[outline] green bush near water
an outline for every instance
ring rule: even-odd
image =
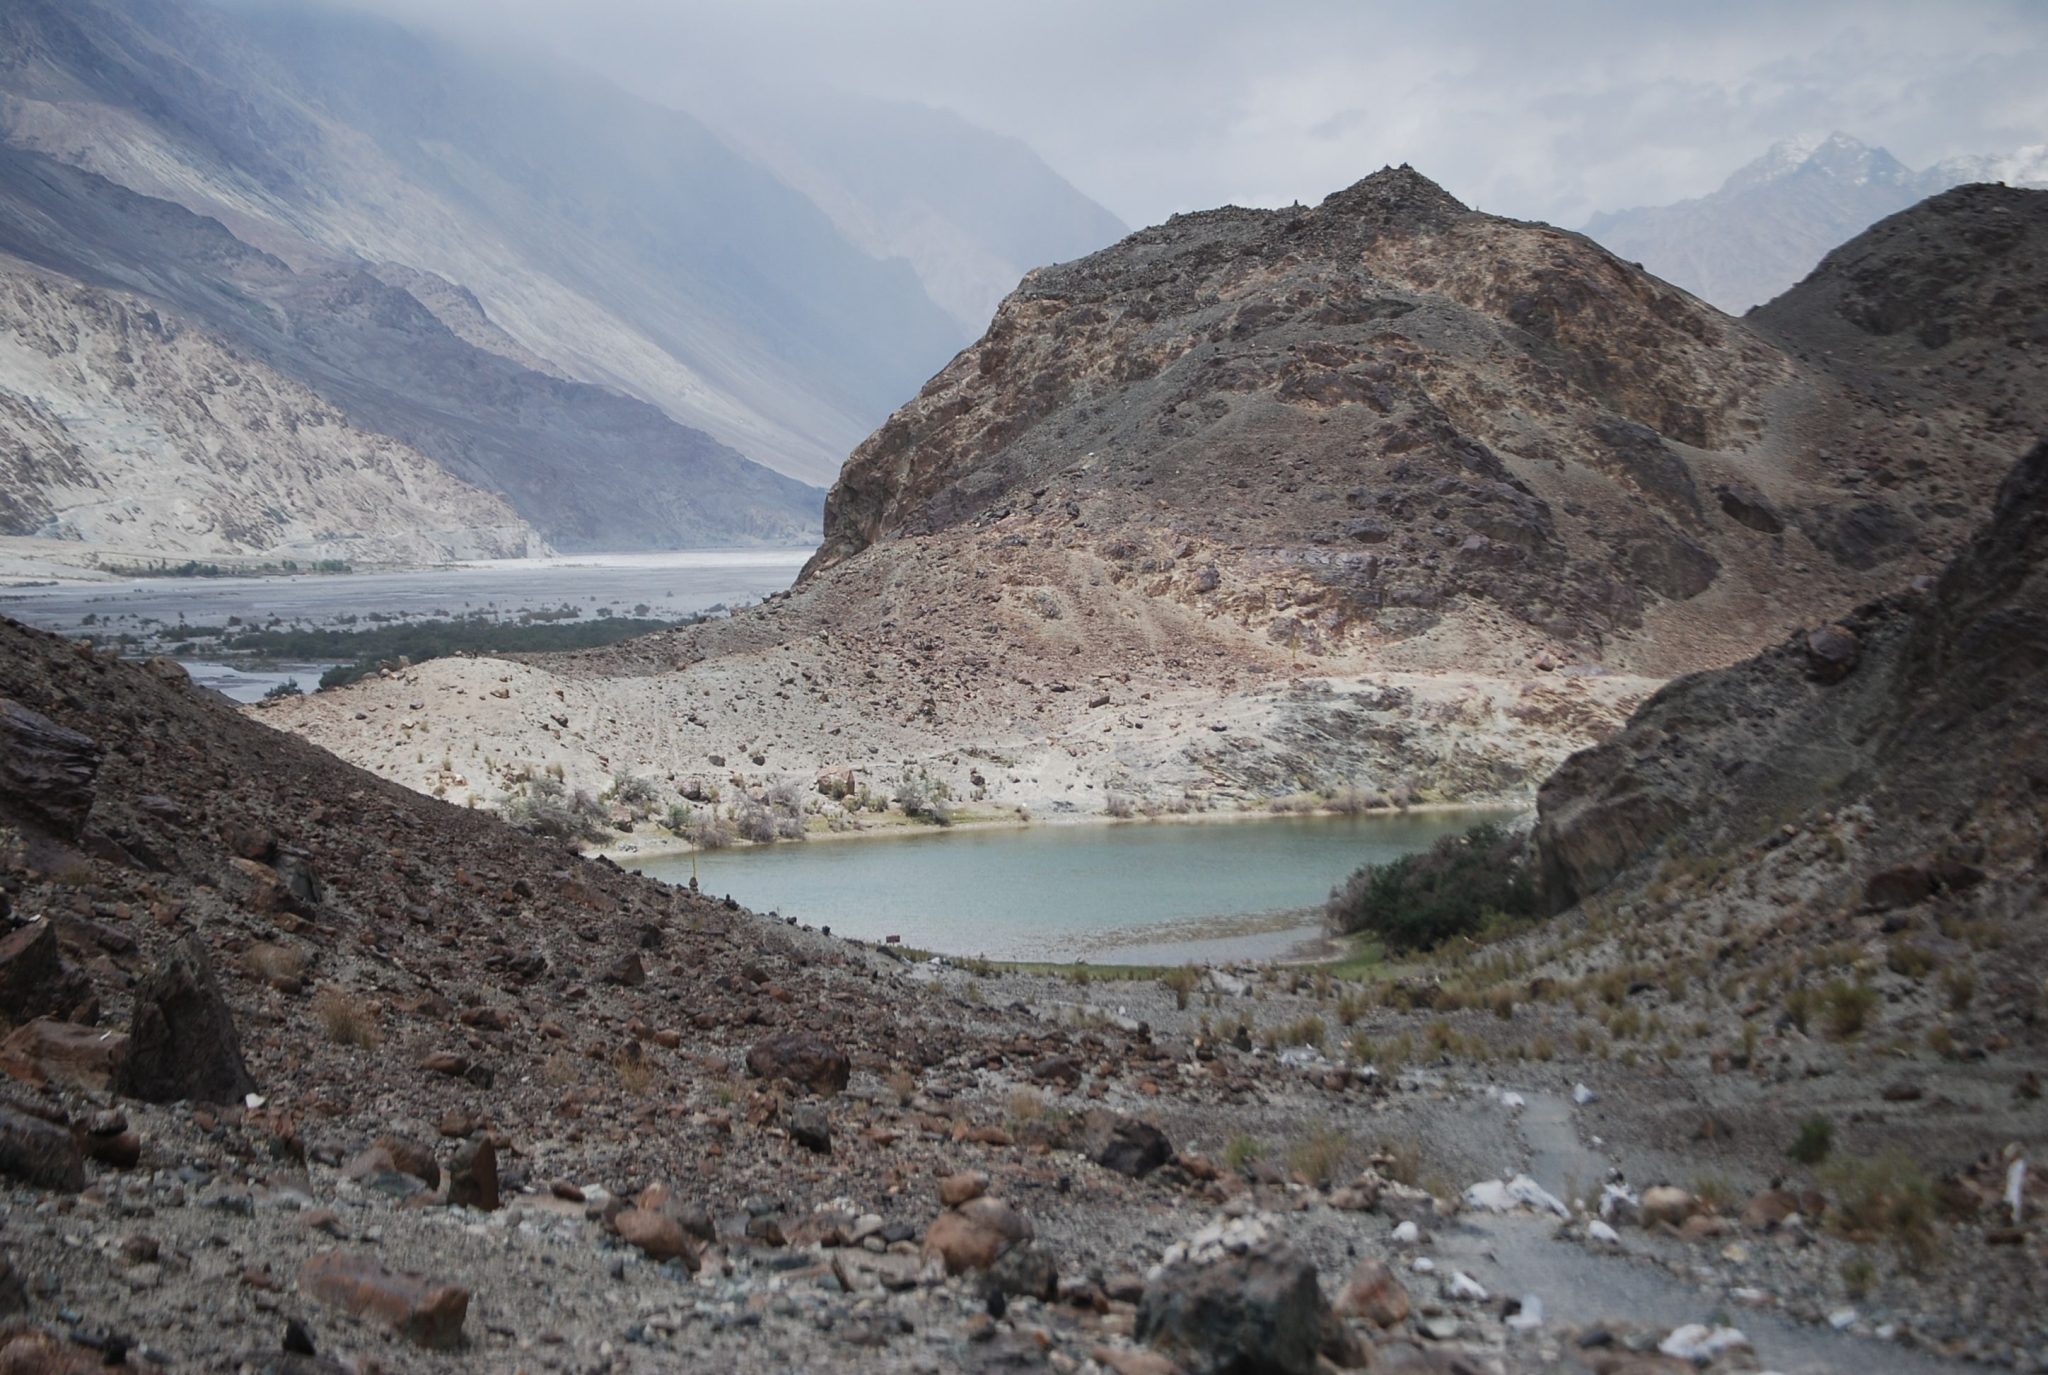
[[[1376,937],[1392,952],[1429,950],[1452,938],[1477,934],[1494,918],[1526,919],[1538,913],[1537,887],[1528,871],[1524,837],[1487,822],[1459,834],[1440,838],[1430,849],[1383,864],[1363,866],[1329,896],[1325,915],[1332,929],[1344,934],[1367,933]]]

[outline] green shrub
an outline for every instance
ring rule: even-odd
[[[1345,934],[1365,932],[1380,938],[1390,951],[1428,950],[1452,938],[1475,934],[1499,917],[1528,918],[1537,912],[1537,893],[1527,869],[1524,837],[1489,823],[1438,840],[1428,851],[1407,855],[1385,864],[1361,866],[1328,900],[1325,917],[1333,928]]]
[[[1793,1142],[1787,1149],[1787,1156],[1796,1162],[1810,1167],[1818,1165],[1827,1158],[1832,1149],[1832,1122],[1827,1116],[1815,1115],[1807,1118],[1802,1122]]]

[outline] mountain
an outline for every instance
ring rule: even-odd
[[[0,534],[80,542],[102,549],[115,565],[145,557],[263,554],[306,561],[411,562],[523,556],[545,552],[546,544],[501,499],[457,480],[418,451],[385,435],[361,430],[304,386],[166,317],[154,302],[38,272],[0,259],[0,489]]]
[[[1971,181],[2004,181],[2016,185],[2048,187],[2048,149],[2038,146],[2004,157],[1953,158],[1915,172],[1885,151],[1838,132],[1820,140],[1783,142],[1732,175],[1715,193],[1667,206],[1638,208],[1597,214],[1583,231],[1622,257],[1639,261],[1648,269],[1734,314],[1775,297],[1805,276],[1824,253],[1879,220],[1943,190]]]
[[[853,453],[827,502],[825,541],[791,594],[729,621],[512,669],[519,711],[491,720],[455,710],[426,725],[426,759],[453,752],[482,803],[502,802],[519,759],[558,761],[595,791],[619,768],[735,786],[850,767],[882,784],[922,769],[961,797],[1007,812],[1230,809],[1312,794],[1512,800],[1673,675],[1736,661],[1787,632],[1939,565],[1975,528],[2043,382],[2041,352],[1999,346],[2029,300],[2039,300],[2048,194],[1970,187],[1908,212],[1880,235],[1898,289],[1946,281],[1864,356],[1816,342],[1836,335],[1870,245],[1850,246],[1761,326],[1731,319],[1574,234],[1472,212],[1412,169],[1386,169],[1306,210],[1223,210],[1177,217],[1083,260],[1033,273],[1005,301],[988,331]],[[276,717],[347,757],[428,788],[418,745],[389,735],[378,700],[477,701],[503,664],[429,663],[403,678],[293,704]]]
[[[850,242],[881,258],[903,258],[916,271],[926,291],[964,330],[963,342],[985,330],[999,302],[1030,269],[1092,253],[1129,232],[1112,214],[1076,190],[1022,143],[988,134],[948,111],[827,91],[778,92],[771,101],[721,91],[715,104],[693,106],[697,115],[819,205]]]

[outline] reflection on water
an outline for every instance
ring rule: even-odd
[[[1282,817],[1223,822],[1045,826],[780,845],[706,853],[693,857],[703,891],[867,941],[898,935],[905,944],[955,955],[1006,959],[1147,962],[1278,957],[1316,934],[1312,911],[1359,864],[1390,860],[1502,812],[1460,811],[1348,817]],[[646,874],[680,884],[689,881],[692,856],[642,862]]]

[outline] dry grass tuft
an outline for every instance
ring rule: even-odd
[[[326,987],[316,994],[312,1006],[313,1013],[333,1043],[367,1049],[374,1049],[381,1042],[381,1028],[371,1005],[334,987]]]

